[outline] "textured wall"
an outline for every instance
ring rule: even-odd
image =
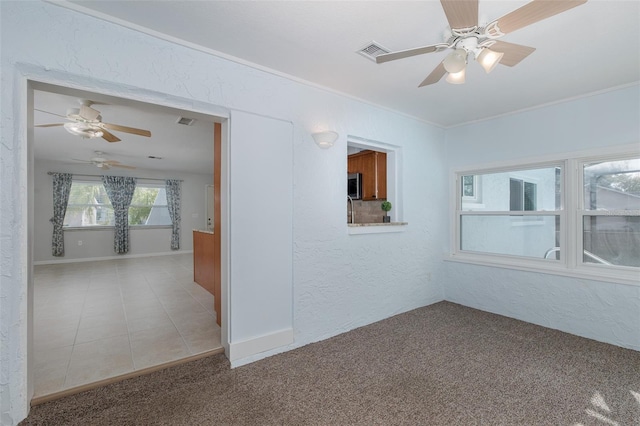
[[[0,5],[2,40],[1,154],[0,259],[2,270],[0,286],[0,383],[2,424],[14,424],[28,413],[26,353],[28,260],[27,255],[27,143],[23,119],[26,106],[24,76],[57,84],[70,85],[124,97],[213,113],[237,109],[282,119],[293,123],[293,321],[296,340],[292,347],[323,339],[380,319],[443,299],[442,254],[446,243],[447,187],[433,182],[446,182],[444,130],[349,98],[150,37],[47,3],[2,1]],[[402,219],[410,223],[403,233],[349,236],[345,219],[346,135],[392,144],[404,150],[399,180],[403,186]],[[322,151],[312,142],[311,132],[329,129],[341,134],[334,148]],[[251,158],[252,152],[237,153]],[[335,71],[329,63],[327,72]]]
[[[445,292],[447,300],[621,346],[640,350],[640,280],[638,286],[587,280],[497,268],[448,262],[447,267]],[[556,153],[562,153],[620,145],[636,144],[640,153],[639,137],[640,93],[637,86],[627,88],[475,124],[447,130],[448,163],[450,167],[477,166],[483,162],[492,163]]]

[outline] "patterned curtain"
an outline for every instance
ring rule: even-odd
[[[64,256],[64,233],[63,229],[64,219],[68,204],[70,191],[72,183],[72,174],[66,173],[52,173],[53,177],[53,217],[49,220],[53,225],[52,250],[52,255],[58,257]]]
[[[181,211],[181,185],[179,180],[165,180],[166,188],[166,194],[169,213],[172,221],[172,228],[173,226],[171,241],[171,250],[179,250],[180,246],[180,233]]]
[[[115,227],[114,249],[117,254],[126,254],[129,250],[129,235],[128,212],[136,186],[136,179],[131,177],[113,176],[102,176],[102,181],[110,201],[114,210]]]

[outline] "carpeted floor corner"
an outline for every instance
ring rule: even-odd
[[[386,319],[338,336],[232,370],[223,354],[214,356],[34,407],[22,425],[520,425],[640,425],[640,352],[624,349],[447,302],[443,302]]]

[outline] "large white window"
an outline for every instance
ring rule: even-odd
[[[64,226],[70,228],[83,228],[114,226],[114,215],[112,206],[102,183],[98,181],[73,181],[70,192],[68,207],[65,215]],[[166,192],[164,185],[137,184],[128,215],[130,226],[171,226],[171,221],[167,205]]]
[[[452,258],[456,260],[579,276],[593,276],[640,284],[640,159],[637,153],[603,157],[565,158],[545,163],[513,165],[498,168],[462,170],[456,172],[455,212],[456,216],[453,229]]]

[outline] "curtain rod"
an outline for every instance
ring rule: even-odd
[[[134,177],[135,179],[146,180],[159,181],[163,181],[163,182],[168,179],[152,178]],[[83,174],[72,174],[72,176],[93,177],[102,177],[103,175]],[[51,175],[55,173],[56,172],[49,172],[46,174]],[[178,181],[183,182],[183,180],[182,179],[178,179]]]

